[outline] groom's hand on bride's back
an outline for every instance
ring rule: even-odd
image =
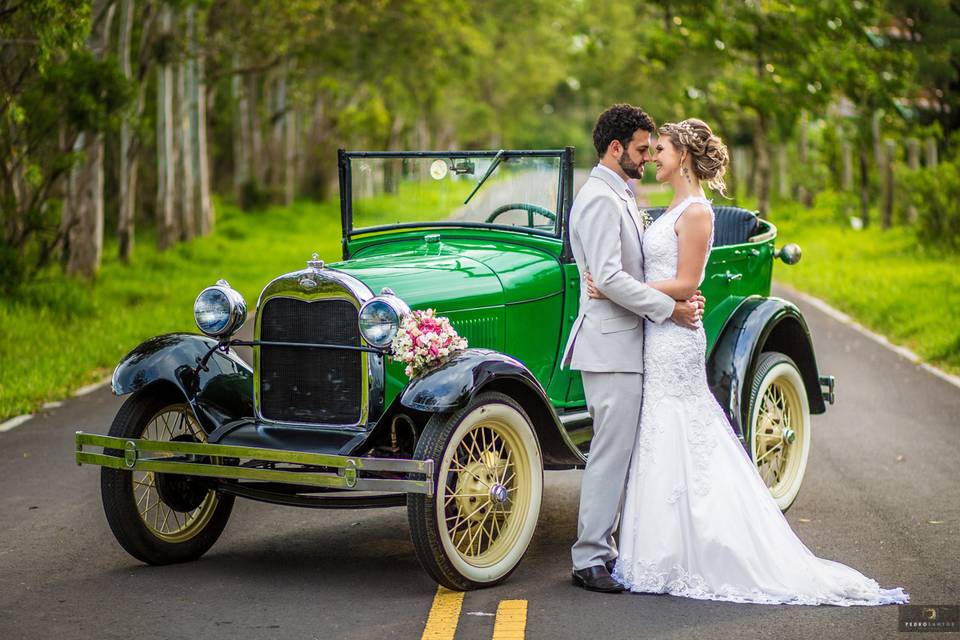
[[[691,328],[697,328],[700,324],[705,304],[705,299],[702,295],[700,290],[696,290],[693,295],[688,300],[676,302],[671,319],[677,324]],[[589,297],[597,299],[607,299],[607,296],[602,293],[596,286],[590,273],[586,272],[584,278],[587,291]]]

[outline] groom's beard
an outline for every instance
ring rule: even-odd
[[[643,174],[643,164],[634,163],[629,157],[625,150],[618,161],[619,166],[628,177],[634,179],[641,179]]]

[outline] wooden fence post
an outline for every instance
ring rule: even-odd
[[[809,165],[809,139],[808,135],[809,121],[809,116],[806,110],[801,113],[799,136],[798,157],[798,164],[802,169],[806,171]],[[813,194],[804,183],[797,186],[797,198],[808,208],[812,206]]]
[[[926,166],[931,169],[937,167],[938,163],[938,157],[936,140],[931,137],[926,139]]]
[[[788,163],[787,149],[786,145],[782,143],[778,145],[776,166],[778,177],[778,194],[781,199],[785,199],[789,197],[789,186],[787,161]]]
[[[920,157],[919,140],[910,137],[907,142],[907,147],[908,167],[913,171],[917,170],[920,165]],[[916,221],[918,214],[916,207],[911,204],[908,208],[907,215],[908,222],[912,224]]]
[[[881,225],[883,229],[889,229],[892,224],[893,203],[894,195],[894,166],[896,158],[896,143],[892,140],[884,140],[885,153],[883,154],[884,168],[884,194]]]
[[[841,187],[843,191],[848,192],[853,190],[853,147],[848,141],[844,141],[841,146],[842,172],[842,178]]]

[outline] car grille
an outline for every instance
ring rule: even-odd
[[[322,424],[354,424],[359,423],[362,409],[364,376],[360,351],[278,346],[260,346],[260,416],[273,421]],[[274,298],[267,301],[261,309],[260,336],[261,341],[300,342],[360,346],[356,307],[349,301],[341,299],[320,300],[309,302],[288,298]]]

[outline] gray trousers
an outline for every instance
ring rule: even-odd
[[[572,548],[572,567],[577,570],[602,564],[618,556],[613,535],[619,519],[631,457],[635,447],[639,429],[643,373],[582,371],[582,376],[587,407],[593,419],[593,435],[590,452],[582,479],[578,524],[578,538]]]

